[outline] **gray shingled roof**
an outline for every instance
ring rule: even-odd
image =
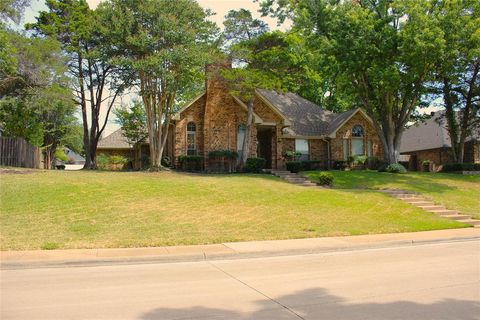
[[[420,121],[410,127],[403,133],[401,143],[400,152],[402,153],[422,150],[426,150],[447,147],[451,147],[451,140],[448,131],[443,111],[439,111],[434,113],[432,117],[423,122]],[[468,137],[467,141],[480,139],[480,132],[476,131],[472,136]]]
[[[283,114],[287,118],[291,121],[292,125],[286,129],[287,133],[291,135],[306,136],[321,136],[329,134],[329,124],[338,116],[334,113],[323,109],[317,105],[293,93],[286,93],[282,94],[269,90],[259,89],[258,92]]]
[[[326,136],[331,134],[355,113],[359,109],[354,109],[338,114],[324,109],[314,103],[303,98],[293,93],[287,93],[283,94],[268,90],[260,89],[256,90],[275,107],[286,117],[291,121],[292,125],[284,130],[287,134],[297,136]]]
[[[133,146],[128,143],[126,138],[124,137],[121,129],[118,129],[109,135],[101,139],[98,144],[98,149],[128,149],[133,148],[131,147]]]

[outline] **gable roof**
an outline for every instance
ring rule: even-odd
[[[180,118],[180,114],[187,109],[206,94],[206,91],[204,91],[197,96],[191,101],[179,110],[172,116],[172,120],[179,120]]]
[[[97,148],[100,149],[131,149],[133,146],[127,142],[127,141],[123,134],[122,129],[118,129],[109,135],[99,140]]]
[[[323,109],[317,105],[293,93],[280,93],[270,90],[258,89],[257,91],[287,118],[292,125],[284,130],[288,135],[305,136],[323,136],[327,134],[330,122],[334,119],[335,115],[333,112]]]
[[[436,149],[438,148],[451,147],[451,141],[445,119],[444,111],[439,111],[432,114],[432,117],[424,121],[419,121],[404,131],[401,142],[400,151],[402,153],[423,150]],[[468,136],[467,141],[474,140],[480,140],[480,129],[469,137]]]

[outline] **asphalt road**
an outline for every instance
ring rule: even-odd
[[[223,319],[383,319],[436,319],[480,319],[480,240],[335,253],[206,262],[121,265],[90,267],[11,270],[1,270],[1,319]]]

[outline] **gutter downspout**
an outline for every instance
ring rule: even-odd
[[[327,143],[327,169],[330,170],[331,155],[330,154],[330,141],[329,141],[324,138],[320,139],[324,141]]]

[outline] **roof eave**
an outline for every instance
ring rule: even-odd
[[[256,95],[269,107],[280,117],[282,118],[283,122],[283,124],[287,126],[291,126],[292,124],[292,122],[276,107],[264,96],[256,89],[255,92]]]

